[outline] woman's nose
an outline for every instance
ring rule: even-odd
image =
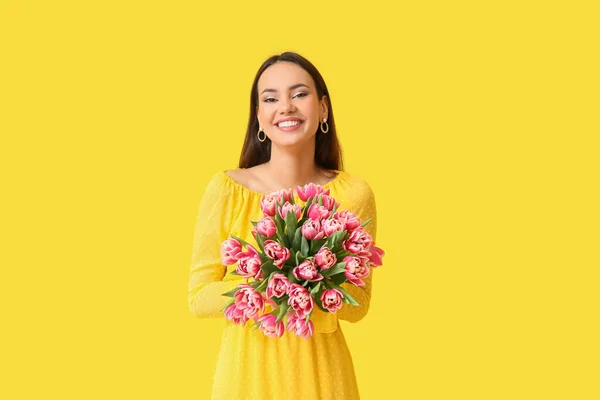
[[[293,111],[295,107],[293,103],[290,99],[282,99],[280,102],[280,112],[282,113],[286,113],[290,111]]]

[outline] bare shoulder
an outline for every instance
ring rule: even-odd
[[[225,173],[232,179],[240,185],[246,188],[253,190],[260,190],[257,177],[259,173],[260,166],[257,166],[244,169],[240,169],[226,170]]]
[[[245,170],[243,169],[235,169],[231,170],[226,170],[225,173],[226,174],[231,178],[237,182],[241,183],[248,179],[247,178],[247,174]]]

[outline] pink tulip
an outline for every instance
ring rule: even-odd
[[[270,216],[266,216],[258,222],[256,226],[256,230],[259,234],[268,238],[273,237],[276,233],[277,228],[275,222]]]
[[[261,269],[259,269],[259,271],[254,277],[255,280],[261,280],[265,279],[263,277],[263,270]]]
[[[288,325],[287,327],[288,331],[292,331],[297,335],[295,336],[301,337],[305,339],[309,339],[313,335],[314,331],[314,323],[310,320],[306,322],[305,318],[295,314],[293,314],[288,317]]]
[[[355,256],[346,256],[343,260],[343,262],[346,262],[345,273],[344,273],[346,277],[349,281],[357,286],[363,287],[365,284],[362,279],[367,277],[370,273],[370,269],[363,260],[359,257]]]
[[[337,204],[334,198],[324,194],[320,196],[322,197],[321,198],[323,203],[323,207],[327,208],[330,211],[332,211],[335,204],[338,208],[340,204],[338,201]]]
[[[318,281],[322,280],[323,276],[319,273],[314,263],[311,259],[307,259],[302,262],[296,267],[292,270],[295,277],[299,280]]]
[[[291,188],[289,189],[281,189],[272,193],[273,194],[277,196],[278,200],[278,201],[291,202],[292,196],[293,196],[293,192]]]
[[[312,198],[320,194],[329,194],[329,189],[325,190],[322,186],[311,183],[309,183],[303,186],[296,186],[296,190],[300,199],[305,202],[310,198]]]
[[[361,227],[352,231],[348,239],[342,243],[343,247],[346,251],[356,254],[363,252],[371,246],[372,240],[371,236],[365,230]]]
[[[242,251],[242,246],[240,242],[235,239],[231,238],[226,240],[221,244],[220,248],[220,252],[221,260],[223,265],[227,266],[235,264],[238,260],[238,256]]]
[[[236,304],[231,304],[225,309],[224,314],[227,320],[229,320],[236,324],[243,326],[245,325],[248,319],[243,310],[236,307]]]
[[[330,236],[337,231],[342,231],[344,230],[344,226],[343,222],[339,221],[340,220],[333,218],[329,218],[331,219],[324,219],[322,225],[322,229],[326,236]]]
[[[298,315],[294,312],[288,314],[288,318],[287,329],[288,331],[295,332],[296,328],[296,324],[298,319],[299,319]]]
[[[297,284],[292,284],[290,289],[288,293],[289,296],[288,303],[295,312],[301,317],[305,316],[312,311],[314,305],[314,301],[311,295],[306,288],[301,285]]]
[[[266,293],[267,298],[275,297],[280,298],[288,293],[291,286],[291,284],[287,277],[284,274],[276,273],[270,279],[267,286]]]
[[[266,240],[264,243],[264,253],[269,259],[273,260],[275,265],[280,269],[282,269],[285,262],[289,259],[290,255],[289,249],[283,246],[279,243],[275,241],[271,240]]]
[[[322,206],[317,203],[313,203],[309,208],[308,213],[309,218],[314,220],[318,220],[326,218],[329,216],[330,212],[326,207]]]
[[[342,212],[337,212],[333,217],[343,223],[345,230],[351,232],[360,227],[361,221],[356,214],[347,210],[340,211]]]
[[[275,216],[276,212],[276,210],[277,202],[279,198],[277,194],[268,194],[270,195],[265,195],[261,198],[260,205],[261,209],[265,215],[270,216]]]
[[[238,255],[238,266],[235,271],[244,278],[257,277],[261,270],[262,261],[259,254],[255,248],[248,244],[246,252],[240,252]]]
[[[323,247],[316,253],[315,258],[315,263],[319,266],[321,270],[326,270],[334,266],[337,262],[337,258],[335,254],[331,252],[331,250],[327,247]]]
[[[385,254],[385,252],[381,249],[375,246],[375,242],[372,242],[372,244],[369,250],[369,260],[370,260],[372,264],[370,265],[373,267],[381,266],[382,264],[382,258]]]
[[[323,238],[325,234],[321,229],[321,223],[317,220],[308,219],[302,226],[301,230],[303,235],[309,240],[319,240]]]
[[[261,294],[255,290],[252,286],[245,284],[239,285],[240,289],[234,294],[235,304],[237,308],[242,310],[247,318],[255,318],[259,312],[264,312],[264,300]]]
[[[261,323],[259,328],[266,336],[273,337],[281,337],[284,332],[284,325],[282,321],[276,322],[276,315],[270,314],[265,314],[258,318],[257,322]]]
[[[279,214],[284,221],[286,216],[289,211],[293,211],[294,215],[296,216],[296,220],[300,220],[302,212],[302,207],[298,204],[292,204],[288,202],[286,202],[283,206],[279,208]]]
[[[320,298],[322,303],[323,307],[332,313],[336,313],[342,306],[342,302],[343,294],[339,290],[335,289],[327,289],[329,290],[324,290]]]

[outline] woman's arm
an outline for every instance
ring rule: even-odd
[[[228,227],[232,224],[234,201],[219,175],[215,175],[208,184],[206,188],[198,210],[194,235],[188,289],[188,303],[191,313],[200,318],[218,317],[224,315],[220,311],[230,299],[221,295],[235,287],[241,282],[235,280],[229,281],[221,281],[226,273],[226,267],[222,264],[220,256],[220,244],[229,237]]]

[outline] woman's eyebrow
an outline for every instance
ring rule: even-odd
[[[291,90],[295,89],[299,87],[304,87],[309,88],[308,86],[302,83],[298,83],[289,87],[288,89]],[[264,90],[260,93],[262,94],[266,92],[277,92],[277,90],[276,89],[268,88]]]

